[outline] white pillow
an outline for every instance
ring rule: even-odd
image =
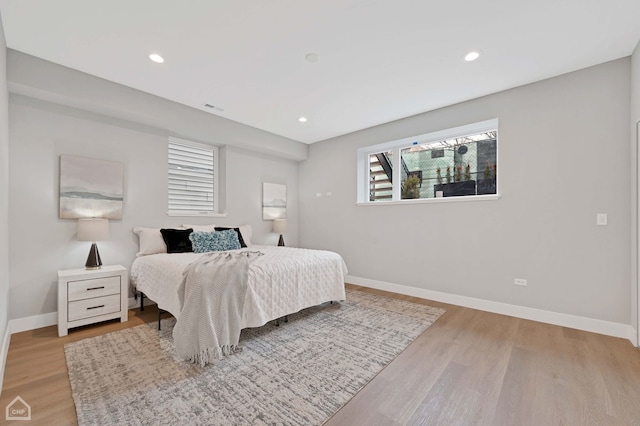
[[[243,225],[238,227],[241,234],[245,243],[247,246],[251,246],[252,244],[251,240],[252,236],[252,229],[251,225]]]
[[[214,232],[215,230],[215,224],[207,225],[201,225],[183,224],[182,226],[186,229],[192,228],[194,232]]]
[[[137,234],[139,238],[139,252],[135,255],[138,257],[146,255],[161,253],[167,253],[167,248],[159,228],[152,228],[134,227],[133,232]]]

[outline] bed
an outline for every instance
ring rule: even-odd
[[[264,253],[249,264],[248,288],[245,299],[244,312],[241,324],[242,328],[259,327],[273,320],[277,320],[300,310],[327,302],[346,300],[344,278],[347,273],[346,265],[340,255],[330,251],[270,246],[252,245],[237,251],[257,251]],[[182,309],[183,297],[181,287],[184,269],[202,255],[198,253],[161,253],[137,257],[131,266],[131,280],[137,291],[143,293],[150,299],[156,302],[159,308],[169,312],[178,320]]]

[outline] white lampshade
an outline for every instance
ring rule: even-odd
[[[282,234],[286,232],[286,227],[287,223],[286,219],[275,219],[273,222],[273,232],[276,233]]]
[[[100,218],[82,218],[78,219],[77,234],[77,240],[84,241],[90,241],[94,242],[109,239],[109,224],[108,219]]]

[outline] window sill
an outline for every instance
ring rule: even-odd
[[[356,203],[356,206],[361,207],[388,205],[400,205],[421,204],[442,203],[480,201],[490,201],[497,200],[501,197],[499,194],[491,195],[461,196],[453,197],[418,199],[395,201],[360,202]]]
[[[193,212],[183,211],[168,211],[166,216],[177,217],[226,217],[229,215],[226,213]]]

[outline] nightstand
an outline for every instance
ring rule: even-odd
[[[60,337],[68,334],[68,329],[111,319],[118,318],[123,322],[128,321],[128,272],[126,268],[120,265],[113,265],[91,270],[83,269],[72,269],[58,271],[58,333]]]

